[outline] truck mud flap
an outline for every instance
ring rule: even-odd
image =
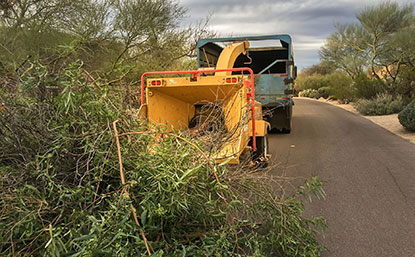
[[[270,132],[273,133],[281,132],[284,133],[290,133],[291,131],[292,106],[283,106],[285,107],[280,107],[273,109],[270,110],[270,115],[264,116],[265,120],[271,124],[271,127]]]

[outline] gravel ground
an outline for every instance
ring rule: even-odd
[[[319,99],[314,99],[314,100],[331,104],[344,109],[348,111],[364,117],[370,120],[374,123],[401,137],[415,144],[415,133],[407,131],[399,122],[398,118],[398,114],[385,115],[375,116],[368,116],[362,115],[350,104],[340,104],[336,101],[324,99],[323,97]],[[300,99],[303,97],[297,97]],[[312,99],[310,98],[304,98],[307,99]]]

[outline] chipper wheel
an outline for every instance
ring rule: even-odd
[[[268,135],[263,136],[265,137],[256,137],[256,151],[254,152],[253,153],[251,149],[252,155],[252,162],[256,165],[260,166],[261,167],[266,167],[267,165],[269,150],[269,146]],[[251,138],[249,145],[252,147],[252,140]]]
[[[265,161],[267,160],[267,156],[269,153],[269,146],[268,135],[263,136],[265,137],[256,137],[256,146],[257,150],[253,153],[253,160],[256,161]]]

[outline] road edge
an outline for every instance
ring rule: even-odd
[[[389,115],[371,116],[366,116],[361,114],[357,111],[353,105],[349,104],[339,104],[337,101],[329,100],[322,98],[318,99],[305,97],[296,97],[293,99],[302,99],[311,100],[319,102],[326,103],[331,105],[345,110],[352,113],[360,116],[385,129],[394,134],[402,138],[411,143],[415,144],[415,133],[407,131],[404,127],[400,124],[396,114]],[[388,116],[396,116],[396,123],[400,125],[397,127],[395,123],[393,127],[380,121],[381,117],[385,117]]]

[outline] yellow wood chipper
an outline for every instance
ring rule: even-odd
[[[249,46],[249,42],[240,42],[228,45],[222,52],[215,67],[213,68],[185,71],[148,72],[143,74],[141,78],[141,105],[138,118],[147,120],[151,124],[164,126],[166,133],[176,130],[184,131],[194,129],[211,129],[209,117],[214,116],[216,120],[220,120],[223,124],[222,128],[227,134],[227,138],[215,155],[215,161],[220,162],[227,161],[231,164],[238,164],[242,155],[252,156],[255,161],[265,161],[269,158],[267,132],[270,124],[263,120],[261,103],[255,101],[254,75],[252,70],[248,68],[232,68],[238,55],[245,54]],[[152,74],[151,78],[145,78]],[[205,110],[210,110],[208,114]]]

